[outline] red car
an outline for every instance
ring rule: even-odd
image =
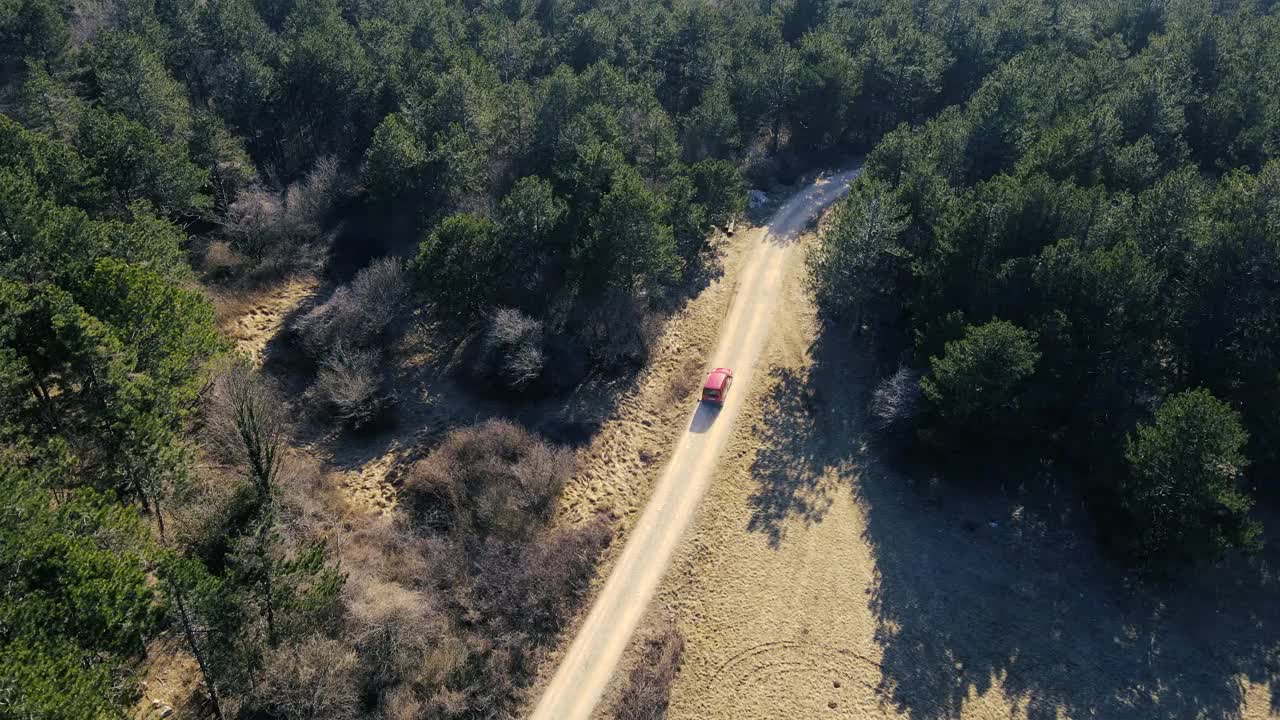
[[[717,368],[710,372],[704,384],[702,395],[702,401],[722,406],[733,382],[733,371],[728,368]]]

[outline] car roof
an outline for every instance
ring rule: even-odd
[[[708,389],[717,390],[722,389],[727,378],[731,376],[732,371],[726,368],[717,368],[708,375],[704,388]]]

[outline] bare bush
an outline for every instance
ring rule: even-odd
[[[198,260],[199,269],[215,278],[223,278],[233,276],[244,267],[245,260],[243,256],[235,250],[227,240],[223,239],[210,240],[204,250],[203,257]]]
[[[237,251],[256,261],[261,260],[271,252],[288,252],[288,247],[297,237],[306,235],[310,228],[289,227],[286,223],[283,200],[279,194],[261,186],[253,186],[241,192],[229,206],[224,220],[223,231],[232,247]]]
[[[354,348],[365,348],[375,345],[395,318],[403,309],[409,294],[409,282],[402,264],[395,258],[381,258],[359,271],[350,283],[338,288],[327,301],[304,314],[294,323],[293,328],[305,352],[312,357],[324,358],[338,345]]]
[[[280,471],[278,512],[277,519],[287,533],[311,541],[319,541],[331,538],[343,527],[344,522],[339,513],[346,507],[346,499],[333,480],[316,459],[300,453],[287,455]]]
[[[453,561],[441,567],[440,590],[450,593],[450,603],[469,631],[463,639],[469,656],[464,671],[454,674],[449,685],[431,698],[432,708],[442,717],[469,717],[479,712],[491,717],[512,706],[536,669],[539,654],[564,626],[579,605],[590,584],[598,557],[612,535],[603,520],[570,530],[545,530],[523,541],[491,537],[452,556]]]
[[[678,671],[684,647],[684,638],[678,629],[671,625],[666,625],[644,641],[644,648],[640,657],[631,671],[628,682],[613,710],[614,720],[660,720],[666,716],[671,686]]]
[[[437,556],[446,552],[437,547],[442,539],[416,534],[397,516],[363,516],[346,520],[347,532],[343,539],[344,549],[343,554],[353,571],[411,587],[426,587],[436,576],[435,563]]]
[[[599,555],[612,536],[604,520],[569,530],[550,529],[546,522],[561,484],[573,468],[570,453],[550,446],[512,423],[494,421],[452,433],[434,453],[406,473],[405,505],[440,516],[433,529],[414,531],[392,519],[362,520],[342,534],[344,560],[352,570],[345,587],[346,610],[342,636],[357,652],[360,668],[356,671],[361,697],[376,703],[373,716],[390,720],[510,716],[536,669],[540,655],[579,606],[589,587]]]
[[[366,322],[381,330],[392,321],[403,307],[409,296],[410,286],[408,275],[400,261],[391,257],[383,257],[375,260],[357,273],[350,284],[352,295]]]
[[[434,452],[411,469],[406,479],[406,490],[417,518],[427,525],[456,530],[467,534],[524,537],[548,521],[561,488],[573,471],[574,461],[571,451],[554,447],[508,421],[491,420],[479,425],[452,432]]]
[[[376,579],[363,578],[354,583],[349,583],[346,591],[349,595],[347,625],[347,637],[359,654],[363,682],[366,690],[379,690],[410,681],[435,685],[442,684],[456,667],[452,661],[458,654],[441,647],[448,645],[449,625],[447,615],[437,608],[431,595],[406,588],[398,584]]]
[[[313,635],[296,645],[281,645],[268,652],[261,682],[255,693],[256,705],[265,709],[275,717],[291,720],[348,720],[360,714],[357,679],[358,659],[355,652],[343,642]]]
[[[344,337],[355,339],[355,343],[348,343],[355,348],[363,345],[363,333],[348,286],[341,286],[324,302],[316,306],[296,319],[291,328],[296,335],[303,351],[311,358],[324,358],[332,348],[335,338]]]
[[[921,377],[921,371],[901,366],[894,374],[882,380],[874,392],[870,404],[869,410],[874,428],[885,435],[902,439],[908,438],[914,431],[924,408],[923,397],[919,382]]]
[[[602,520],[597,520],[583,526],[561,530],[546,530],[534,536],[521,550],[506,542],[490,539],[473,559],[478,572],[472,588],[474,608],[483,616],[497,618],[509,629],[544,639],[554,636],[574,610],[589,586],[599,554],[611,539],[611,528]]]
[[[291,224],[301,227],[319,227],[335,206],[349,197],[351,192],[351,183],[342,177],[337,160],[331,156],[319,158],[303,180],[291,184],[284,193],[286,216]]]
[[[382,694],[380,705],[380,719],[385,720],[419,720],[426,715],[424,703],[418,696],[413,688],[405,686],[397,686]]]
[[[322,364],[312,388],[313,395],[339,420],[353,427],[362,427],[378,419],[391,406],[392,398],[383,388],[380,367],[380,352],[370,349],[356,349],[340,343],[335,345]]]
[[[350,193],[350,185],[341,176],[336,160],[322,157],[305,179],[292,184],[281,193],[258,184],[241,192],[229,206],[222,231],[236,250],[257,261],[270,257],[291,258],[299,246],[318,237],[332,208]]]
[[[545,361],[542,347],[543,339],[543,324],[513,308],[499,308],[492,314],[484,340],[486,359],[485,364],[496,378],[506,386],[515,389],[525,387],[541,375]]]

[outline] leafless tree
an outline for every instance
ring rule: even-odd
[[[305,352],[316,358],[325,358],[336,345],[342,344],[349,348],[359,349],[373,346],[404,307],[409,295],[409,281],[401,263],[393,258],[381,258],[358,272],[352,282],[337,289],[328,300],[305,314],[295,322],[293,327]]]
[[[292,226],[318,228],[334,207],[349,196],[352,185],[342,177],[337,160],[331,156],[319,158],[305,178],[290,185],[284,193],[284,203],[286,211],[286,219]]]
[[[233,248],[256,261],[263,259],[271,250],[279,251],[282,244],[286,243],[294,232],[301,234],[306,228],[288,228],[284,222],[284,206],[282,196],[262,186],[253,186],[241,192],[229,206],[221,228]]]
[[[410,288],[408,276],[401,262],[397,258],[384,257],[373,261],[370,265],[360,270],[350,283],[351,292],[360,313],[367,324],[381,332],[396,316],[403,308],[408,298]]]
[[[241,192],[229,206],[223,226],[223,232],[237,250],[255,260],[261,260],[268,256],[287,259],[300,245],[311,241],[320,235],[326,220],[333,207],[350,193],[350,184],[341,175],[337,162],[332,158],[321,158],[303,180],[293,183],[281,193],[261,185],[255,185]]]
[[[257,490],[260,498],[266,499],[274,494],[276,480],[281,467],[290,432],[287,410],[274,386],[245,360],[237,359],[214,380],[206,410],[205,441],[214,455],[232,464],[243,467]]]
[[[882,380],[873,394],[869,409],[873,424],[876,430],[891,436],[901,436],[912,431],[923,409],[923,398],[919,383],[921,376],[921,371],[903,366],[899,368],[895,373]]]
[[[524,387],[541,375],[544,363],[544,357],[542,349],[543,335],[542,323],[512,308],[499,308],[492,314],[484,340],[486,353],[494,373],[508,386],[514,388]]]

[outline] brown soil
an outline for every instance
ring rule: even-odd
[[[1099,552],[1077,496],[1052,482],[1052,473],[999,483],[997,471],[976,483],[910,474],[884,456],[864,430],[863,410],[875,376],[859,340],[821,337],[796,267],[792,271],[788,305],[797,310],[775,324],[762,369],[709,494],[645,620],[651,626],[674,620],[686,638],[684,661],[672,693],[669,720],[857,718],[1051,718],[1146,719],[1274,717],[1280,707],[1280,623],[1274,549],[1250,562],[1236,561],[1173,581],[1179,590],[1155,589],[1122,575]],[[636,653],[632,647],[595,717],[602,717]]]
[[[144,676],[140,684],[141,694],[128,715],[134,720],[157,720],[164,718],[198,717],[199,713],[192,711],[205,703],[198,665],[193,657],[187,651],[185,643],[177,633],[166,633],[148,644]]]

